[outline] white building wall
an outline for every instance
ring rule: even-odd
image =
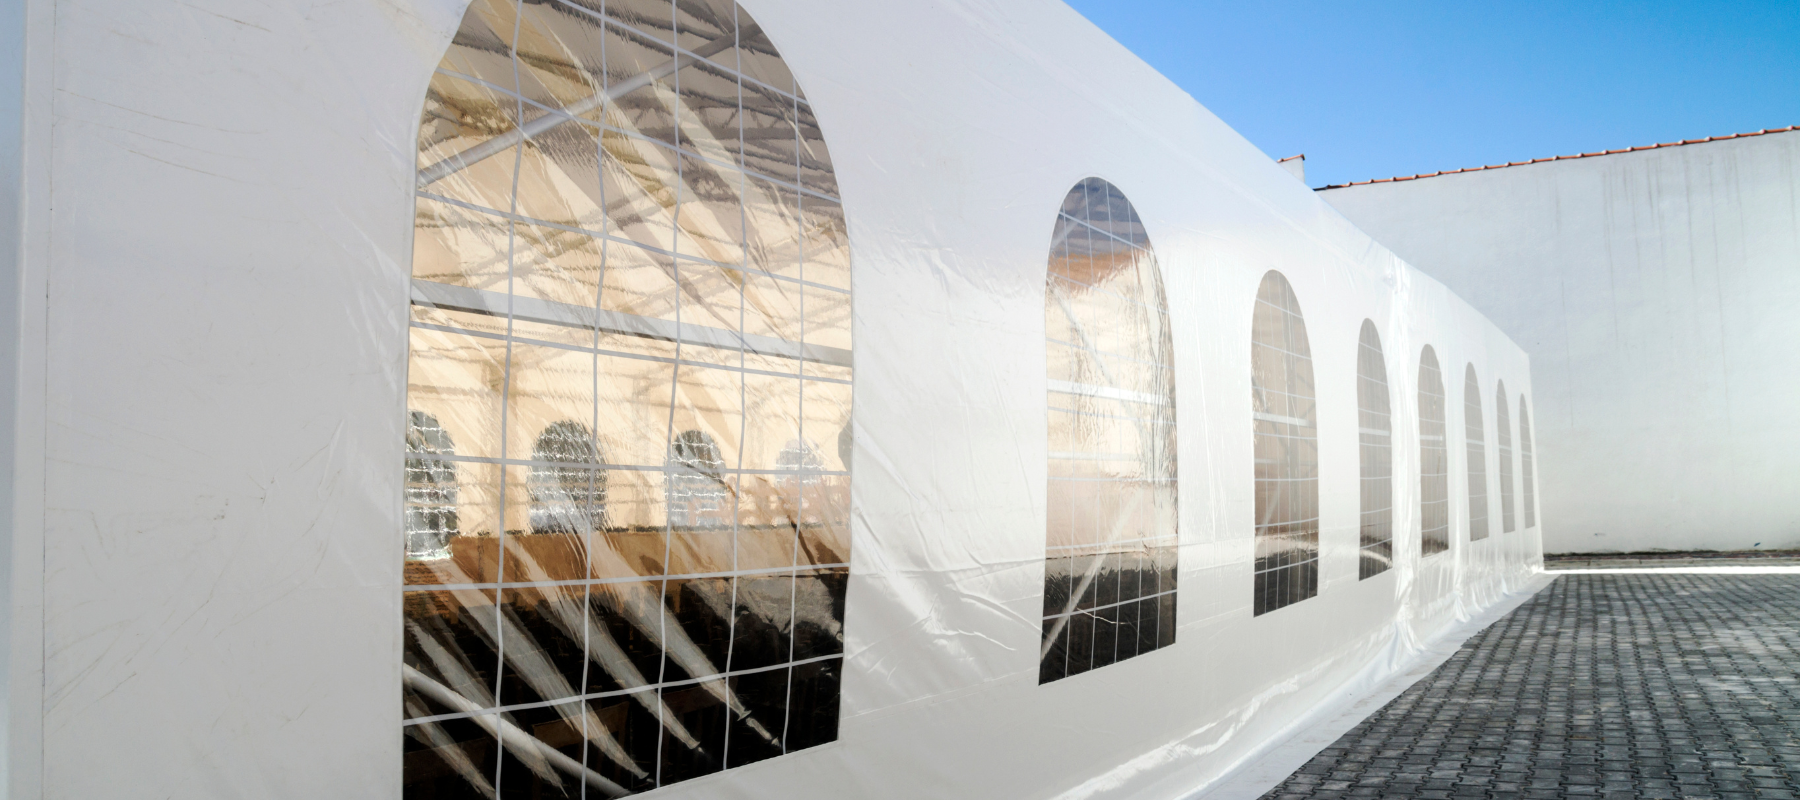
[[[1539,405],[1532,409],[1542,460],[1547,552],[1800,548],[1800,420],[1792,411],[1800,389],[1800,231],[1800,130],[1743,138],[1328,190],[1318,193],[1355,224],[1472,303],[1524,347],[1532,358]]]
[[[672,787],[666,797],[1178,797],[1219,777],[1322,698],[1383,673],[1427,637],[1530,581],[1540,551],[1536,528],[1468,543],[1461,447],[1451,447],[1452,551],[1418,563],[1416,357],[1430,343],[1445,368],[1451,432],[1463,430],[1460,375],[1473,362],[1490,400],[1494,380],[1532,398],[1526,354],[1447,288],[1395,259],[1199,105],[1059,2],[746,1],[814,100],[843,188],[856,273],[855,527],[840,741]],[[401,491],[414,142],[426,82],[465,9],[459,1],[167,3],[29,0],[20,284],[22,343],[9,723],[11,797],[399,797]],[[1181,531],[1179,638],[1173,647],[1046,687],[1036,684],[1045,534],[1044,265],[1057,204],[1073,183],[1092,174],[1119,185],[1144,217],[1169,289],[1179,384]],[[1318,384],[1323,569],[1319,597],[1252,618],[1251,308],[1267,269],[1285,273],[1305,310]],[[1364,317],[1380,326],[1394,401],[1398,567],[1358,581],[1356,343]]]

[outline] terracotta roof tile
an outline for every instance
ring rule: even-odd
[[[1438,176],[1495,169],[1530,164],[1617,154],[1677,146],[1727,140],[1800,130],[1800,125],[1782,128],[1761,130],[1752,132],[1663,143],[1618,149],[1542,158],[1476,167],[1397,177],[1351,182],[1320,187],[1314,191],[1363,185],[1407,181]]]

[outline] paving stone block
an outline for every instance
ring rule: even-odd
[[[1452,658],[1328,748],[1262,800],[1334,800],[1347,797],[1410,800],[1546,800],[1569,797],[1668,800],[1800,800],[1800,575],[1605,575],[1563,575],[1545,591],[1464,644]]]

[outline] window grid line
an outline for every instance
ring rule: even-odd
[[[1165,313],[1150,305],[1107,288],[1080,281],[1064,276],[1053,276],[1053,280],[1069,284],[1079,288],[1084,292],[1093,292],[1111,297],[1137,309],[1160,315]],[[1092,350],[1104,354],[1105,351]]]
[[[825,572],[848,569],[850,565],[846,563],[799,564],[794,566],[676,574],[605,578],[591,578],[562,580],[489,582],[458,584],[408,584],[403,587],[404,593],[503,590],[545,588],[560,588],[717,579],[738,577],[797,576],[803,573]],[[715,532],[720,537],[730,535],[730,529],[722,528]]]
[[[1089,550],[1098,547],[1120,548],[1112,552],[1124,553],[1133,552],[1133,545],[1152,544],[1176,544],[1174,537],[1162,536],[1155,536],[1132,539],[1124,539],[1112,540],[1102,543],[1063,545],[1054,545],[1047,548],[1052,551],[1066,551]]]
[[[782,664],[662,683],[650,684],[638,688],[581,694],[558,699],[491,707],[475,711],[450,713],[404,719],[402,727],[525,711],[586,702],[624,697],[648,693],[659,693],[664,689],[688,687],[799,666],[844,658],[844,654],[829,654]]]
[[[840,198],[797,184],[789,184],[774,176],[753,172],[742,166],[715,160],[705,154],[682,148],[677,144],[673,144],[601,122],[569,114],[565,107],[553,107],[533,100],[516,91],[472,75],[441,66],[434,68],[434,73],[470,82],[517,100],[521,106],[520,119],[525,105],[563,119],[572,122],[631,137],[649,143],[672,148],[689,155],[707,159],[718,165],[740,169],[781,186],[836,202]],[[810,103],[789,92],[773,87],[709,57],[700,56],[678,45],[673,45],[671,51],[731,76],[741,82],[749,82],[757,88],[772,91],[790,101],[790,109],[804,103],[810,108]],[[654,40],[657,38],[632,26],[609,20],[604,24]],[[590,11],[559,0],[559,4],[591,16],[599,16]],[[741,143],[743,126],[740,121],[738,128]],[[680,69],[671,78],[678,83]],[[739,96],[740,116],[742,111],[740,90]]]
[[[1126,354],[1122,354],[1095,348],[1088,348],[1079,343],[1068,342],[1047,337],[1047,344],[1064,347],[1083,353],[1099,355],[1115,361],[1139,365],[1157,372],[1163,372],[1172,371],[1168,365],[1134,357]]]
[[[435,73],[474,83],[517,100],[522,104],[546,112],[545,116],[553,116],[562,120],[558,125],[574,124],[604,133],[611,133],[645,144],[673,151],[680,155],[716,166],[738,171],[781,188],[791,190],[800,195],[809,195],[816,199],[836,203],[842,202],[840,198],[751,169],[746,164],[722,161],[709,155],[636,132],[593,120],[571,115],[561,108],[553,108],[524,97],[511,90],[493,83],[440,67]],[[526,136],[524,140],[529,141],[534,137]]]
[[[1140,252],[1149,253],[1149,248],[1140,246],[1109,231],[1093,225],[1088,221],[1074,217],[1066,213],[1059,213],[1060,218],[1070,223],[1084,227],[1093,232]]]
[[[1146,601],[1159,599],[1168,596],[1172,597],[1176,590],[1170,589],[1126,600],[1085,608],[1079,608],[1066,612],[1045,617],[1045,621],[1066,617],[1081,615],[1093,616],[1097,613],[1108,609],[1119,608],[1129,605],[1134,605]]]
[[[1052,413],[1059,413],[1081,418],[1127,421],[1157,427],[1166,427],[1172,423],[1158,417],[1148,417],[1133,415],[1109,414],[1052,406],[1048,410]]]
[[[852,386],[852,381],[813,374],[803,371],[791,373],[721,365],[717,363],[686,360],[543,340],[515,335],[510,341],[546,348],[695,368],[718,370],[722,372]],[[426,322],[412,321],[409,327],[504,342],[510,340],[505,335]]]
[[[664,473],[672,472],[679,474],[681,470],[672,468],[668,465],[641,465],[600,462],[564,462],[502,457],[478,456],[455,454],[419,454],[414,459],[429,462],[489,464],[502,466],[555,467],[596,471],[626,471]],[[759,475],[800,478],[817,477],[850,477],[848,471],[816,469],[770,469],[717,467],[710,468],[709,472],[724,475]]]
[[[721,69],[729,72],[740,81],[747,81],[755,84],[759,87],[775,92],[794,102],[805,102],[804,99],[793,93],[768,84],[738,70],[697,54],[692,51],[677,44],[672,44],[672,50],[697,60],[702,60]],[[650,39],[658,39],[655,35],[632,25],[564,0],[557,0],[558,4],[610,26]],[[734,7],[734,24],[737,11]],[[739,42],[737,49],[742,49]]]
[[[432,193],[422,189],[415,191],[415,197],[454,206],[484,215],[513,222],[554,229],[581,235],[596,240],[628,247],[663,256],[678,262],[718,268],[844,295],[851,295],[850,289],[769,272],[744,265],[711,260],[691,254],[677,252],[624,237],[524,215],[513,211],[502,211],[475,204],[465,200]]]

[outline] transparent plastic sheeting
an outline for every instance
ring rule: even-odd
[[[474,1],[430,83],[420,127],[408,392],[404,711],[406,797],[623,796],[804,750],[837,738],[848,558],[851,357],[849,244],[830,159],[809,106],[768,37],[731,0]]]
[[[1076,185],[1063,200],[1052,237],[1045,292],[1046,302],[1048,524],[1040,682],[1055,681],[1171,645],[1174,640],[1178,544],[1175,391],[1167,305],[1155,259],[1140,219],[1120,189],[1092,177]]]
[[[14,715],[41,712],[42,749],[10,766],[46,796],[481,798],[661,796],[701,798],[1177,798],[1209,787],[1328,698],[1378,683],[1431,637],[1528,584],[1541,559],[1529,365],[1521,350],[1463,302],[1352,227],[1262,153],[1071,10],[1050,0],[920,3],[838,0],[402,0],[304,16],[246,0],[213,0],[204,16],[100,0],[56,17],[45,130],[61,214],[42,212],[50,286],[42,347],[46,432],[43,647],[42,678],[15,684]]]

